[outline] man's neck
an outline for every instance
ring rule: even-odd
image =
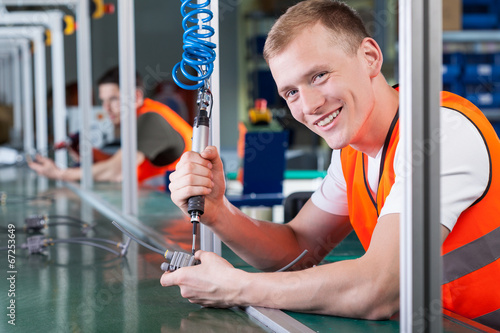
[[[371,157],[375,157],[383,146],[392,122],[398,110],[399,104],[399,93],[384,81],[386,80],[382,76],[383,82],[374,86],[374,92],[376,99],[373,111],[363,126],[362,140],[361,138],[357,144],[352,144],[351,147],[366,154]]]

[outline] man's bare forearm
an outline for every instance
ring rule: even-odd
[[[240,279],[242,293],[237,303],[296,311],[368,319],[386,319],[398,310],[399,290],[397,278],[378,278],[386,273],[376,269],[374,266],[366,265],[366,261],[361,259],[336,262],[299,271],[275,273],[247,273],[246,277]]]
[[[64,181],[77,181],[81,180],[82,172],[81,168],[68,168],[66,169],[60,170],[60,177],[57,178]]]
[[[379,222],[374,233],[371,246],[362,257],[352,260],[346,260],[314,267],[299,271],[276,273],[246,273],[244,278],[239,279],[241,294],[238,303],[299,311],[368,319],[386,319],[396,312],[399,306],[399,230],[398,226],[399,217],[396,213],[382,217],[383,221]]]
[[[253,219],[243,213],[231,204],[224,197],[224,206],[219,214],[218,221],[211,226],[212,230],[220,237],[223,242],[227,245],[239,256],[252,266],[262,270],[273,270],[281,267],[295,258],[301,251],[292,229],[287,226],[270,222]]]

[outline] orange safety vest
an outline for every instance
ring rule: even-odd
[[[442,299],[444,308],[488,326],[500,329],[500,268],[500,141],[492,126],[480,110],[467,100],[450,92],[441,92],[441,105],[460,113],[470,120],[482,135],[489,155],[490,167],[489,183],[483,195],[460,215],[455,226],[442,245],[443,269]],[[341,150],[341,161],[347,188],[349,216],[353,227],[365,250],[369,247],[371,238],[381,210],[395,180],[393,165],[396,148],[399,141],[399,125],[397,114],[392,123],[383,148],[378,191],[375,196],[372,194],[365,176],[367,156],[349,146]]]
[[[142,106],[137,111],[137,117],[148,112],[154,112],[162,116],[182,137],[184,141],[184,152],[191,150],[192,127],[181,117],[167,106],[161,103],[146,98]],[[174,170],[176,165],[180,159],[180,156],[176,161],[165,166],[156,166],[146,159],[137,167],[137,175],[139,183],[156,176],[161,175],[163,176],[168,171]]]

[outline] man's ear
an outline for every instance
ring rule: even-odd
[[[372,38],[366,37],[362,42],[360,46],[360,50],[362,53],[362,55],[366,61],[371,78],[376,77],[380,72],[382,67],[383,61],[383,55],[381,50],[377,42]]]
[[[138,108],[142,106],[144,102],[144,93],[142,89],[137,88],[136,91],[136,108]]]

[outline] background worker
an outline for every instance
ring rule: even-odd
[[[264,53],[280,94],[286,101],[294,118],[322,137],[334,151],[328,173],[322,184],[293,220],[287,224],[277,224],[248,217],[230,203],[225,196],[224,170],[216,147],[209,147],[200,154],[186,152],[170,177],[171,198],[186,214],[188,197],[205,194],[205,211],[200,220],[213,231],[238,255],[256,268],[272,272],[286,265],[307,248],[309,254],[294,267],[295,271],[268,273],[249,273],[235,268],[214,253],[199,251],[195,254],[202,264],[163,274],[161,281],[163,286],[179,285],[182,295],[192,302],[206,306],[223,307],[251,305],[357,318],[374,319],[390,318],[399,308],[399,221],[403,206],[403,184],[408,171],[405,159],[399,152],[398,91],[388,84],[381,72],[383,58],[379,46],[368,34],[359,16],[344,3],[328,0],[308,0],[291,7],[273,26],[265,43]],[[500,274],[499,246],[495,246],[500,238],[500,142],[494,130],[481,112],[467,100],[449,93],[442,93],[441,132],[436,142],[441,144],[441,233],[444,267],[443,306],[447,309],[490,326],[500,328],[500,291],[495,280]],[[361,258],[320,265],[321,260],[353,229],[367,252]]]
[[[177,114],[168,107],[160,103],[144,97],[141,77],[136,75],[137,143],[137,174],[139,183],[159,176],[163,179],[166,171],[173,170],[182,153],[191,149],[192,127]],[[115,128],[115,137],[120,137],[120,123],[121,119],[120,106],[119,69],[115,67],[106,72],[98,81],[99,98],[102,104]],[[80,168],[73,168],[61,169],[50,159],[38,155],[35,161],[28,165],[39,174],[50,178],[68,181],[79,181],[83,173]],[[120,149],[106,160],[97,162],[92,165],[92,176],[97,181],[109,181],[118,182],[122,180],[122,150]]]

